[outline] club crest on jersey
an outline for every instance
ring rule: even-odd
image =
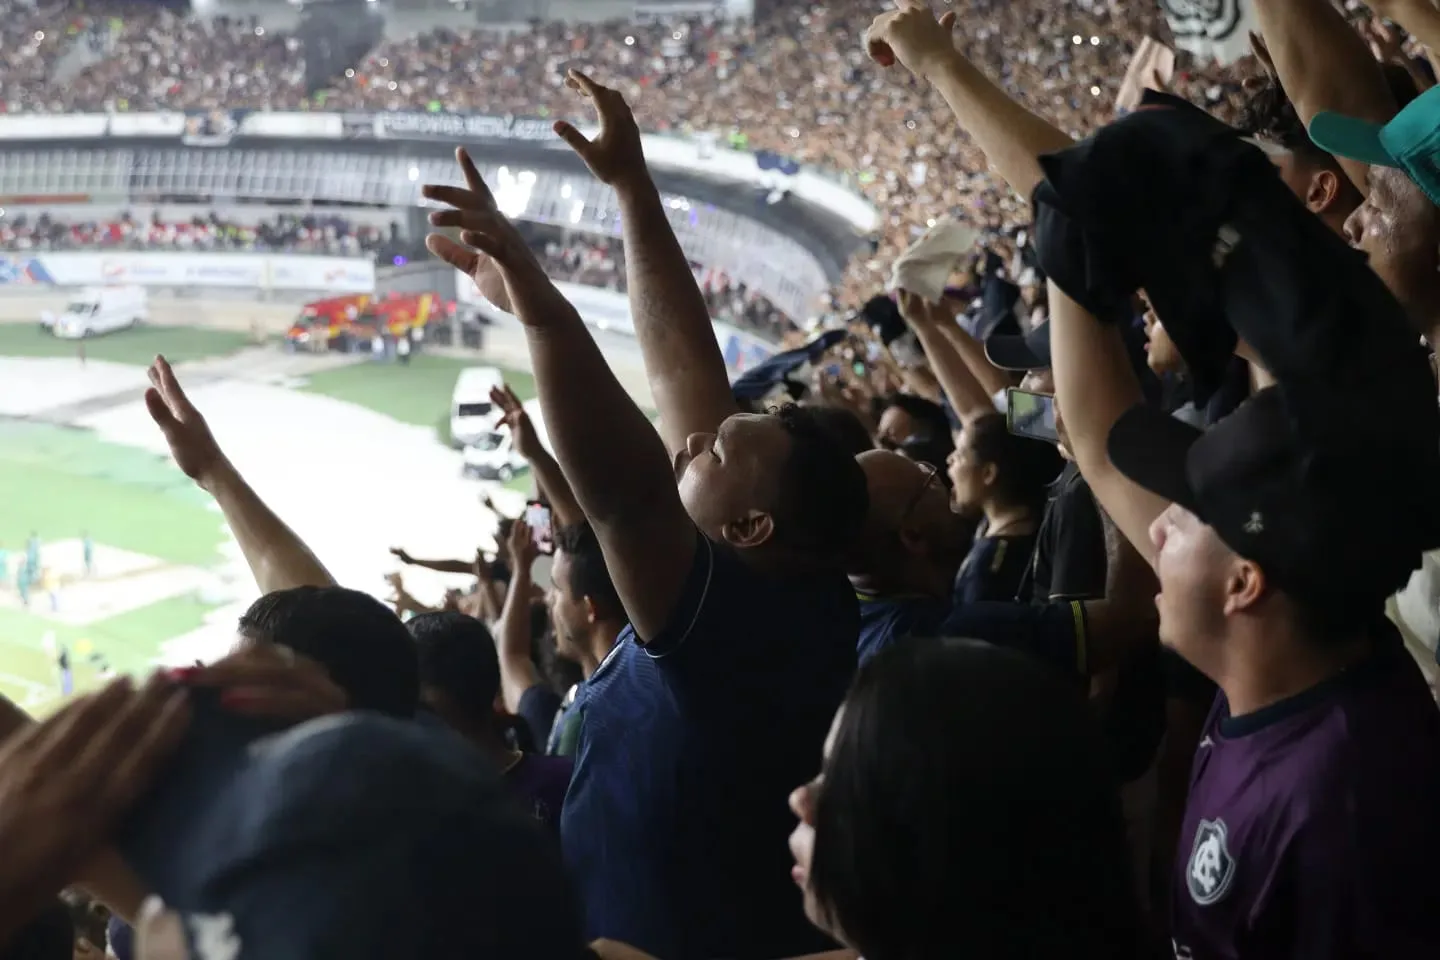
[[[1192,899],[1198,904],[1204,906],[1219,902],[1228,892],[1235,874],[1235,862],[1228,848],[1226,824],[1219,819],[1213,821],[1201,819],[1197,828],[1191,854],[1186,869],[1186,881]]]

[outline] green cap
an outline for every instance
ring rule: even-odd
[[[1434,87],[1417,97],[1386,124],[1381,125],[1327,112],[1318,113],[1311,122],[1309,130],[1312,141],[1321,148],[1337,156],[1376,165],[1403,169],[1434,203],[1440,206],[1440,87]]]

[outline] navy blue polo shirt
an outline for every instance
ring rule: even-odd
[[[985,601],[1010,601],[1016,599],[1030,566],[1038,535],[1033,533],[1015,536],[992,537],[977,535],[957,574],[954,586],[953,599],[957,605]]]
[[[940,636],[973,639],[1027,653],[1069,674],[1084,675],[1088,669],[1085,610],[1080,601],[1061,601],[1045,604],[1025,604],[1013,602],[980,602],[952,605],[934,598],[910,596],[889,598],[862,595],[859,658],[862,663],[892,643],[913,636]]]
[[[791,860],[786,840],[795,823],[785,801],[791,790],[815,776],[825,736],[855,671],[858,624],[857,600],[845,576],[835,573],[784,578],[763,576],[730,550],[700,536],[691,573],[668,627],[644,646],[627,625],[612,651],[576,695],[579,737],[575,768],[560,824],[566,861],[585,901],[587,937],[623,941],[664,960],[769,959],[818,952],[832,945],[805,920],[800,892],[790,878]]]
[[[857,593],[860,606],[860,624],[857,658],[861,665],[898,639],[914,636],[935,636],[939,626],[949,611],[950,603],[921,595],[881,596]]]

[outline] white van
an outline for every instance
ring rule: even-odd
[[[463,449],[462,476],[509,482],[514,476],[530,468],[528,462],[515,451],[510,431],[502,427],[498,430],[491,430]]]
[[[470,367],[461,371],[453,389],[450,425],[451,443],[457,448],[474,444],[493,430],[502,412],[491,403],[490,391],[504,383],[502,372],[496,367]]]
[[[528,461],[516,452],[510,430],[505,424],[499,424],[484,433],[472,443],[466,445],[463,452],[462,476],[506,482],[530,468]],[[541,413],[538,399],[532,399],[523,404],[541,444],[549,450],[550,445],[548,434]]]
[[[67,339],[79,339],[127,328],[148,319],[148,302],[146,289],[138,286],[112,286],[82,289],[72,297],[64,312],[53,318],[52,333],[57,337]]]

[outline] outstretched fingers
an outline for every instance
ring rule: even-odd
[[[460,210],[489,212],[497,209],[493,196],[482,182],[480,191],[448,185],[429,184],[422,186],[422,195],[427,198]]]
[[[145,391],[144,399],[147,410],[155,423],[167,437],[174,431],[179,429],[180,425],[158,388],[152,386]]]
[[[565,82],[567,86],[583,95],[593,99],[601,92],[607,89],[599,84],[586,74],[581,71],[572,68],[567,71]]]
[[[465,148],[459,146],[456,150],[456,158],[461,168],[465,180],[470,191],[489,200],[493,205],[493,197],[468,152]]]
[[[444,261],[467,275],[473,275],[481,263],[480,253],[442,234],[429,234],[426,239],[426,246],[431,254]]]
[[[592,142],[571,124],[565,121],[558,121],[553,124],[552,130],[574,151],[584,157]]]

